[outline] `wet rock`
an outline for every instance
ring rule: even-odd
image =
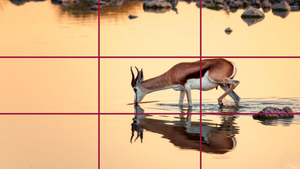
[[[160,0],[157,0],[153,1],[145,2],[143,5],[144,8],[155,8],[153,9],[159,8],[157,9],[162,8],[170,8],[172,7],[171,3]]]
[[[290,11],[272,11],[272,12],[274,15],[279,16],[284,19],[285,18],[289,15]]]
[[[251,6],[250,5],[242,15],[241,17],[244,18],[264,18],[264,16],[263,12],[262,12],[259,10]]]
[[[134,19],[138,17],[138,16],[133,15],[129,15],[128,18],[130,19]]]
[[[214,0],[215,2],[215,4],[221,4],[225,1],[223,0]]]
[[[262,8],[264,13],[266,13],[270,11],[272,9],[270,8]]]
[[[207,8],[214,10],[219,10],[224,9],[224,6],[220,4],[209,3],[211,4],[207,4]]]
[[[239,3],[238,5],[237,1],[231,1],[229,4],[230,8],[239,8]]]
[[[232,33],[232,29],[228,27],[228,28],[225,29],[225,33],[229,35]]]
[[[246,22],[248,26],[254,25],[255,24],[263,20],[265,18],[242,18],[244,22]]]
[[[253,119],[263,120],[272,119],[286,119],[293,118],[294,116],[294,115],[290,113],[294,113],[293,112],[291,108],[287,106],[282,109],[277,108],[273,107],[267,107],[262,110],[263,111],[257,112],[260,114],[253,115]]]
[[[261,4],[260,0],[249,0],[249,2],[251,5],[252,6],[255,8],[259,9],[261,5]]]
[[[272,5],[272,10],[275,11],[290,11],[291,9],[289,5],[286,1],[281,1],[283,2],[277,3]]]
[[[299,10],[299,6],[295,5],[291,6],[290,5],[291,11],[298,11]]]
[[[264,0],[262,3],[262,8],[272,8],[272,4],[267,0]]]

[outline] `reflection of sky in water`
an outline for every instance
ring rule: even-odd
[[[97,56],[98,47],[97,46],[98,38],[97,29],[98,14],[89,9],[93,2],[94,1],[80,1],[76,3],[71,2],[67,3],[57,3],[57,1],[18,1],[12,0],[12,2],[0,0],[0,16],[1,26],[0,30],[2,33],[0,45],[1,44],[0,55],[5,56],[85,56]]]
[[[165,11],[144,11],[142,2],[123,2],[121,7],[117,10],[117,6],[113,5],[103,7],[100,13],[100,55],[103,56],[200,56],[200,11],[195,2],[191,2],[179,1],[177,7],[176,6],[178,14],[173,10],[169,9]],[[130,14],[138,16],[138,18],[130,20],[128,17]]]
[[[274,120],[271,122],[263,122],[253,119],[251,115],[236,116],[226,115],[222,116],[216,115],[202,115],[202,149],[204,153],[202,153],[202,168],[242,168],[248,169],[257,168],[271,168],[278,169],[299,168],[300,166],[299,160],[300,154],[300,148],[295,140],[299,140],[300,128],[300,116],[296,115],[293,119],[279,120]]]
[[[300,15],[299,11],[287,13],[281,13],[269,11],[270,12],[265,13],[265,18],[262,20],[257,19],[254,21],[249,20],[243,21],[241,16],[244,11],[242,8],[233,13],[226,13],[224,10],[220,11],[216,11],[205,8],[202,8],[202,33],[203,37],[202,42],[203,56],[288,56],[299,56],[298,48],[296,43],[299,38],[299,28],[300,24],[294,21],[299,20]],[[233,31],[229,36],[224,32],[227,27],[230,27]],[[248,24],[253,22],[258,22],[248,27]]]

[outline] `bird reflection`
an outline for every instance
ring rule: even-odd
[[[153,115],[139,114],[145,111],[138,105],[134,105],[135,113],[139,113],[134,115],[133,121],[131,125],[131,129],[132,133],[130,140],[131,144],[134,136],[134,132],[137,132],[137,136],[134,141],[135,141],[139,138],[141,139],[141,143],[143,143],[143,133],[144,129],[149,132],[157,133],[162,135],[162,138],[168,139],[173,145],[182,149],[191,149],[200,151],[200,121],[198,122],[191,121],[192,114],[181,113],[178,117],[171,120],[167,120],[153,119]],[[190,109],[187,111],[189,112],[192,110]]]

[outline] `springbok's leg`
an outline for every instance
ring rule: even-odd
[[[179,106],[182,106],[183,104],[184,97],[185,95],[185,91],[184,90],[180,90],[180,97],[179,102]]]
[[[192,107],[192,103],[191,94],[191,89],[189,84],[186,84],[185,87],[184,86],[187,96],[188,102],[188,106]]]
[[[239,106],[240,97],[233,91],[231,91],[228,95],[232,98],[237,106]],[[229,91],[229,89],[228,85],[224,84],[223,86],[223,84],[219,86],[226,92],[228,89]]]
[[[230,86],[230,88],[222,95],[218,98],[218,104],[221,106],[223,106],[222,99],[223,101],[223,98],[235,89],[239,83],[239,81],[230,79],[227,79],[228,82],[224,82],[223,84],[229,84]]]

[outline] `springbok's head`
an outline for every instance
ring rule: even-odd
[[[132,76],[131,85],[135,93],[134,99],[134,103],[137,105],[143,98],[146,94],[147,93],[142,92],[140,88],[141,84],[143,80],[143,72],[142,68],[140,72],[137,68],[138,67],[135,67],[137,71],[137,76],[135,79],[134,74],[132,70],[132,67],[130,67]]]

